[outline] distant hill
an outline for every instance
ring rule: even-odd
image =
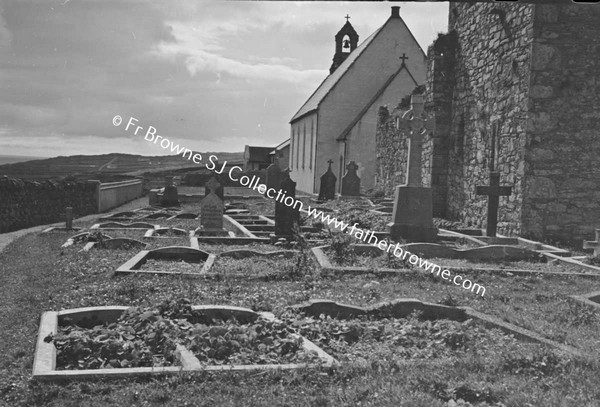
[[[0,155],[0,165],[22,162],[47,158],[48,157],[36,157],[30,156],[8,155]]]
[[[86,155],[64,156],[0,165],[0,176],[6,175],[13,178],[34,179],[56,179],[68,176],[73,176],[79,179],[86,179],[97,175],[96,179],[122,175],[140,175],[144,173],[188,168],[192,170],[205,167],[204,165],[208,160],[209,155],[213,154],[218,157],[220,163],[227,161],[230,165],[243,163],[243,153],[208,152],[210,153],[202,153],[203,159],[202,164],[196,164],[192,161],[179,155],[169,156],[147,156],[113,153],[101,155]]]

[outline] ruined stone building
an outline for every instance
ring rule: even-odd
[[[600,227],[600,23],[600,6],[569,3],[553,4],[495,3],[458,3],[450,2],[448,33],[440,36],[429,48],[427,58],[426,107],[436,128],[426,136],[423,154],[423,181],[433,189],[435,215],[461,221],[482,228],[486,221],[487,198],[475,194],[477,185],[488,185],[490,167],[500,172],[502,185],[512,186],[512,195],[500,199],[499,232],[552,241],[580,244],[582,239],[593,237],[594,228]],[[395,117],[401,112],[396,103],[380,108],[377,141],[377,187],[390,194],[394,185],[404,182],[405,160],[402,151],[406,143],[395,128]]]
[[[335,37],[335,53],[330,73],[291,119],[291,131],[289,168],[300,192],[318,193],[318,180],[327,169],[329,160],[334,160],[333,169],[340,181],[350,160],[357,163],[363,191],[373,189],[375,181],[375,140],[378,107],[383,104],[393,103],[411,91],[416,85],[424,83],[426,76],[425,54],[400,16],[400,7],[394,6],[390,17],[381,27],[359,45],[359,37],[348,20]]]

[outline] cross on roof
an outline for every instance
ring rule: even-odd
[[[330,168],[331,166],[331,165],[335,162],[331,159],[330,159],[327,161],[329,165]]]
[[[403,55],[400,57],[398,58],[402,60],[402,65],[405,65],[405,60],[409,59],[408,58],[405,54],[404,52]]]
[[[497,220],[499,203],[499,196],[509,196],[512,192],[512,186],[500,186],[500,173],[496,171],[492,171],[490,174],[490,186],[476,186],[476,195],[488,195],[488,207],[487,216],[486,235],[489,237],[496,237]]]
[[[345,17],[347,21],[348,22],[349,22],[350,16],[347,14]]]

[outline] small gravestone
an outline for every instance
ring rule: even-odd
[[[510,196],[512,192],[512,187],[508,186],[500,186],[500,174],[496,171],[490,171],[490,182],[489,186],[476,186],[476,195],[488,195],[488,201],[487,220],[486,229],[486,236],[495,238],[496,234],[498,215],[499,201],[499,196]]]
[[[265,184],[267,188],[267,191],[265,191],[265,197],[268,190],[272,189],[276,191],[279,189],[282,178],[282,172],[276,160],[275,162],[270,165],[267,168],[265,172]]]
[[[279,238],[283,237],[288,238],[292,238],[293,225],[299,223],[299,211],[297,205],[293,205],[296,201],[295,197],[296,189],[296,183],[289,177],[289,170],[282,172],[283,179],[279,187],[285,194],[285,198],[281,200],[276,200],[275,209],[275,238]]]
[[[596,257],[600,257],[600,229],[596,229],[595,232],[596,240],[594,241],[584,241],[583,244],[583,248],[586,249],[594,249],[593,256]]]
[[[334,161],[330,159],[328,162],[329,166],[327,171],[321,176],[320,181],[320,186],[318,200],[322,201],[335,199],[335,187],[337,179],[333,172],[331,166]],[[360,185],[359,188],[360,191]]]
[[[72,230],[73,214],[73,208],[71,207],[66,207],[65,213],[66,215],[66,221],[65,226],[66,230]]]
[[[342,197],[360,197],[360,179],[357,174],[358,165],[352,160],[346,167],[347,170],[345,174],[342,178],[342,186],[341,193]]]
[[[178,193],[177,187],[173,184],[173,178],[167,178],[167,185],[165,186],[161,202],[161,205],[165,207],[179,206]]]
[[[215,193],[221,200],[222,201],[224,201],[224,189],[222,183],[214,176],[213,176],[206,182],[205,187],[205,196],[209,195],[211,191]]]
[[[208,232],[214,231],[223,232],[223,213],[224,209],[223,200],[220,198],[211,190],[209,194],[201,201],[201,223],[203,231]]]
[[[423,136],[430,128],[423,110],[423,95],[412,95],[411,100],[411,109],[403,114],[399,122],[399,129],[408,140],[409,149],[407,167],[407,184],[396,187],[392,218],[392,223],[388,224],[391,239],[395,241],[402,239],[407,241],[430,242],[435,241],[437,237],[437,230],[433,224],[433,209],[431,188],[423,187],[421,177]]]

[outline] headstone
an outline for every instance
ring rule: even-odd
[[[276,191],[280,188],[282,177],[282,172],[276,159],[272,164],[268,166],[265,172],[265,184],[267,188],[267,191],[265,191],[265,197],[268,190],[272,188]]]
[[[73,212],[73,208],[71,207],[66,207],[65,213],[66,215],[66,222],[65,226],[67,230],[72,230]]]
[[[422,186],[421,176],[423,136],[431,129],[423,110],[423,95],[411,95],[411,110],[405,112],[399,122],[399,128],[408,139],[407,184],[396,187],[394,205],[392,215],[392,222],[388,225],[391,239],[397,241],[401,238],[407,241],[429,242],[437,240],[437,230],[433,224],[433,216],[432,193],[431,188]]]
[[[149,206],[158,205],[159,203],[158,192],[159,194],[159,189],[150,189],[148,193],[148,204]]]
[[[335,199],[335,187],[337,179],[333,172],[331,166],[334,161],[330,159],[328,162],[329,166],[327,171],[321,176],[320,181],[320,186],[318,199],[321,201]]]
[[[595,257],[599,257],[600,255],[600,229],[596,229],[595,232],[596,241],[584,241],[583,246],[584,249],[594,249],[593,256]]]
[[[177,187],[173,183],[173,178],[167,178],[168,180],[167,184],[164,189],[162,198],[161,205],[167,207],[175,206],[179,206],[178,193]]]
[[[489,186],[476,186],[476,195],[487,195],[488,197],[487,226],[486,224],[486,236],[491,237],[496,237],[497,222],[499,203],[499,196],[510,196],[512,192],[512,186],[500,186],[500,173],[496,171],[490,171],[490,182]]]
[[[223,200],[220,198],[211,190],[209,194],[204,197],[201,203],[201,224],[204,231],[223,231],[223,208],[224,210]]]
[[[347,170],[345,174],[342,178],[342,182],[341,195],[344,197],[356,197],[360,196],[360,179],[357,174],[358,165],[352,160],[346,167]]]
[[[211,191],[215,193],[223,202],[224,198],[224,190],[223,186],[218,179],[214,176],[213,176],[206,182],[205,187],[205,196],[209,195]]]
[[[292,228],[295,222],[297,225],[299,221],[299,209],[293,207],[292,199],[295,203],[296,183],[289,176],[289,170],[287,170],[282,172],[283,179],[280,184],[279,188],[285,193],[286,198],[291,197],[290,199],[287,199],[288,205],[284,204],[287,200],[283,199],[283,203],[276,199],[275,210],[275,237],[292,237]]]

